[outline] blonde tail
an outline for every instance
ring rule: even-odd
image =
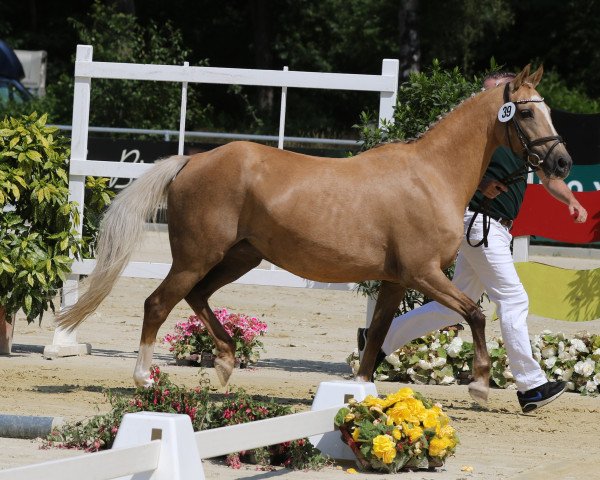
[[[56,319],[62,329],[73,330],[90,315],[110,292],[114,284],[127,264],[132,253],[141,240],[145,223],[156,214],[161,205],[166,202],[166,193],[171,182],[188,161],[190,157],[176,155],[160,161],[151,169],[117,195],[104,215],[100,227],[97,245],[96,266],[86,281],[88,289],[73,306],[60,312]]]

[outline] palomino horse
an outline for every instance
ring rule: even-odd
[[[167,198],[169,235],[173,261],[169,273],[157,289],[145,300],[140,348],[134,374],[136,385],[151,385],[149,370],[158,329],[178,302],[184,298],[205,324],[215,341],[218,352],[215,364],[222,385],[227,383],[234,367],[234,343],[209,308],[208,300],[215,291],[237,279],[265,259],[297,275],[319,282],[357,282],[374,278],[382,281],[364,357],[356,378],[366,381],[371,379],[374,362],[396,310],[407,288],[414,288],[463,315],[472,330],[475,346],[474,379],[468,388],[474,399],[487,401],[490,362],[485,343],[485,318],[478,306],[452,284],[441,271],[454,261],[463,233],[463,214],[485,171],[493,151],[502,144],[509,145],[526,159],[532,157],[548,176],[565,178],[571,166],[570,157],[552,125],[548,110],[535,89],[542,75],[542,69],[529,76],[529,65],[507,86],[481,92],[462,103],[418,140],[405,143],[389,143],[350,158],[339,159],[311,157],[247,142],[236,142],[190,157],[177,155],[160,162],[116,197],[103,218],[98,246],[97,266],[88,279],[89,289],[72,308],[60,313],[58,320],[62,328],[74,328],[88,316],[108,294],[141,237],[144,224]],[[510,122],[501,123],[499,111],[505,104],[518,111]]]

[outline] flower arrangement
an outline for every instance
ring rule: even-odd
[[[259,350],[263,348],[263,344],[258,338],[267,332],[267,324],[255,318],[243,314],[231,313],[224,308],[212,311],[235,343],[235,356],[243,365],[256,362],[260,355]],[[174,353],[176,359],[196,359],[204,353],[212,355],[215,348],[215,344],[203,323],[197,316],[193,315],[185,322],[180,322],[176,324],[174,333],[168,333],[162,341],[170,345],[169,350]]]
[[[348,407],[341,408],[336,416],[335,423],[340,429],[344,440],[356,454],[359,466],[363,469],[370,469],[391,473],[395,473],[402,469],[432,468],[441,466],[448,457],[454,453],[458,440],[454,428],[449,425],[449,419],[438,404],[434,404],[410,388],[406,387],[383,398],[368,396],[362,401],[350,400]]]
[[[472,342],[463,341],[454,330],[441,330],[417,339],[389,355],[377,369],[376,378],[382,381],[388,380],[421,384],[447,384],[469,382],[474,351]],[[540,335],[534,336],[531,343],[534,357],[540,364],[549,380],[563,380],[567,382],[568,390],[588,395],[595,395],[599,394],[600,379],[600,335],[594,335],[586,332],[577,334],[572,338],[568,338],[562,333],[554,333],[545,329]],[[487,342],[492,367],[490,373],[491,385],[500,388],[514,388],[514,380],[502,338],[493,338]],[[358,353],[354,352],[346,359],[356,373],[358,369]]]

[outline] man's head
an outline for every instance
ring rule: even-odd
[[[495,72],[488,75],[484,78],[483,83],[483,88],[486,90],[509,82],[513,80],[516,76],[516,74],[512,72],[504,72]]]

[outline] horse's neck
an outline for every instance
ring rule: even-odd
[[[501,93],[498,88],[494,90],[483,92],[465,101],[436,125],[418,141],[421,161],[434,163],[437,173],[447,180],[448,184],[453,186],[452,190],[456,196],[457,202],[466,205],[470,200],[480,182],[495,149],[500,145],[494,133],[497,120],[497,112],[502,102]]]

